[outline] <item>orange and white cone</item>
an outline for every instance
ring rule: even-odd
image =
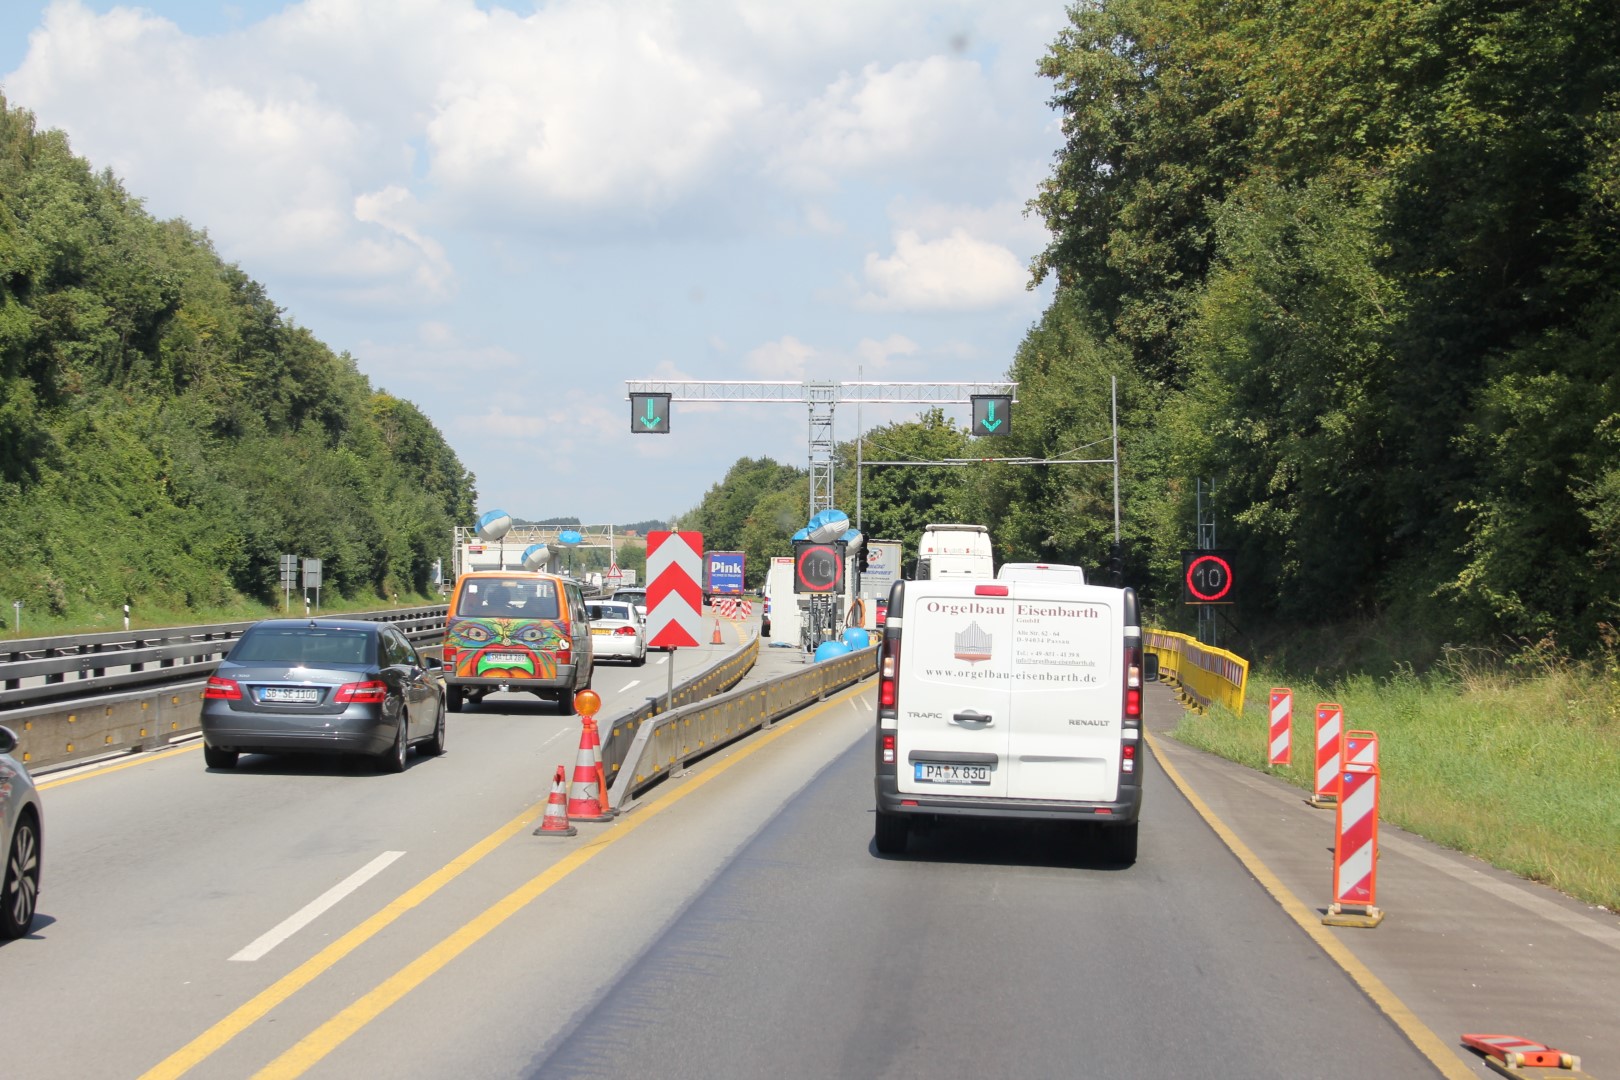
[[[713,632],[711,639],[711,644],[724,644],[724,640],[720,626],[721,625],[717,616],[714,621]]]
[[[592,742],[594,735],[594,722],[587,722],[582,729],[579,751],[573,773],[567,808],[569,818],[574,820],[601,821],[612,819],[612,813],[604,809],[600,791],[599,775]]]
[[[568,816],[565,771],[564,766],[560,765],[556,768],[553,784],[541,825],[534,831],[533,835],[572,836],[577,835],[577,831],[569,822]]]
[[[583,725],[591,747],[599,789],[601,806],[604,814],[612,815],[616,812],[611,807],[609,794],[610,788],[605,776],[599,732],[593,717],[588,715],[583,718]]]

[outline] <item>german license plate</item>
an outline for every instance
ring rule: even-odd
[[[487,654],[486,659],[493,666],[510,666],[524,664],[525,658],[520,654],[503,653],[499,654]]]
[[[914,775],[917,782],[963,784],[981,784],[988,785],[991,781],[991,767],[987,765],[934,763],[914,762]]]
[[[264,687],[259,690],[259,700],[265,702],[310,704],[320,701],[320,690],[315,688],[279,687]]]

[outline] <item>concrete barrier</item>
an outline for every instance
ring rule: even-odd
[[[198,681],[87,699],[69,705],[51,704],[7,711],[0,715],[0,723],[14,730],[20,743],[13,756],[35,769],[122,752],[157,749],[173,739],[195,732],[199,727],[201,696],[206,680]]]
[[[688,763],[836,691],[875,674],[877,647],[872,647],[755,685],[656,715],[624,719],[615,726],[621,730],[634,723],[634,735],[618,754],[611,786],[611,804],[615,807],[666,776],[679,775]]]

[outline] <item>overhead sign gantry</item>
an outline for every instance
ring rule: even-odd
[[[974,435],[1003,435],[1010,431],[1012,406],[1016,400],[1017,382],[892,382],[680,380],[626,380],[631,404],[631,428],[638,433],[669,433],[670,429],[670,401],[723,401],[765,403],[801,403],[809,406],[810,514],[833,506],[833,417],[837,405],[862,403],[907,404],[971,404]]]

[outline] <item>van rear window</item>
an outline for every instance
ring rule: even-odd
[[[463,587],[455,615],[464,617],[487,618],[553,619],[559,618],[559,604],[556,583],[549,579],[509,579],[489,578],[467,581]]]

